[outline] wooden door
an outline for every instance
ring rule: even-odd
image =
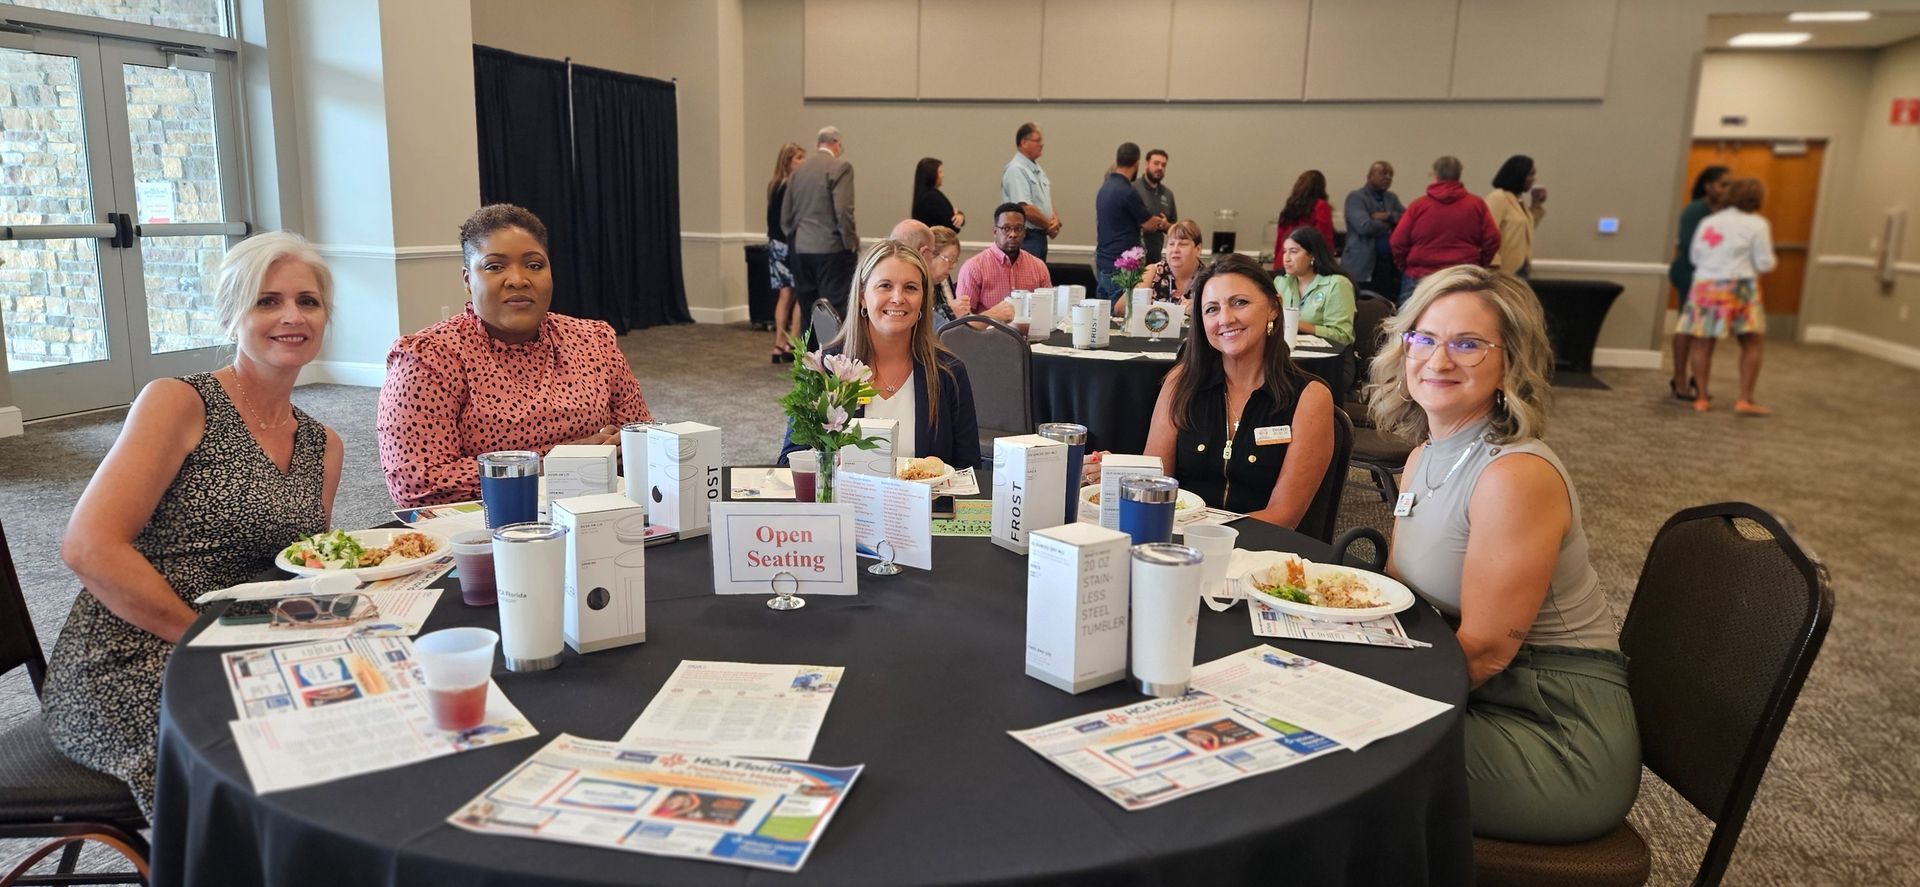
[[[1769,219],[1778,263],[1774,271],[1761,276],[1760,283],[1767,315],[1785,320],[1775,332],[1790,336],[1797,321],[1809,257],[1810,243],[1825,146],[1824,140],[1701,140],[1696,140],[1691,147],[1686,183],[1689,188],[1699,171],[1712,164],[1730,167],[1733,176],[1758,178],[1767,188],[1761,215]],[[1691,199],[1684,193],[1675,208],[1675,214]]]

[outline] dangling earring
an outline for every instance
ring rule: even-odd
[[[1274,321],[1270,320],[1266,326],[1266,335],[1270,337],[1272,336],[1275,330],[1275,325]]]
[[[1495,410],[1503,413],[1507,411],[1507,398],[1503,389],[1496,389],[1493,397]]]

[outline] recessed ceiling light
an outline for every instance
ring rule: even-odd
[[[1830,12],[1794,12],[1789,14],[1788,18],[1790,22],[1854,22],[1870,20],[1874,15],[1868,11],[1832,11]]]
[[[1801,44],[1810,41],[1812,34],[1804,32],[1751,32],[1736,35],[1727,42],[1730,47],[1748,48],[1787,47]]]

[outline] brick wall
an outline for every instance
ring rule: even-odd
[[[226,0],[5,0],[13,5],[84,15],[210,34],[229,36],[230,30],[225,13]]]

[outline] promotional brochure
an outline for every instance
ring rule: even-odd
[[[1204,691],[1245,709],[1302,726],[1354,750],[1382,738],[1396,734],[1449,710],[1450,706],[1338,668],[1267,645],[1261,645],[1193,667],[1191,687]]]
[[[682,660],[672,675],[619,742],[629,746],[744,757],[762,757],[808,760],[828,707],[843,677],[842,667]]]
[[[402,637],[376,637],[294,644],[227,653],[221,658],[238,715],[244,719],[324,706],[396,691],[423,687],[410,640]]]

